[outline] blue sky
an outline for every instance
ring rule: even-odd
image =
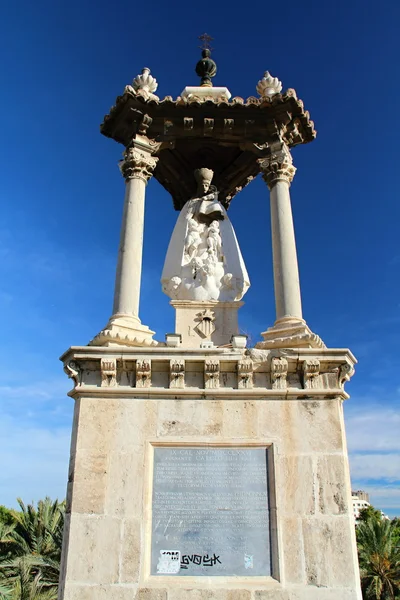
[[[206,31],[213,36],[218,72],[213,83],[227,86],[234,95],[249,97],[266,69],[282,80],[284,88],[295,88],[316,124],[317,140],[292,151],[297,170],[292,193],[305,319],[330,347],[350,347],[360,361],[348,389],[352,396],[345,407],[353,486],[369,490],[374,504],[392,515],[400,515],[400,390],[397,345],[400,322],[400,268],[398,180],[399,97],[398,44],[399,3],[363,1],[260,3],[217,2],[210,4],[156,1],[148,5],[118,0],[111,4],[102,1],[26,1],[3,4],[0,43],[3,62],[0,100],[2,117],[1,148],[0,300],[1,324],[0,436],[3,442],[0,457],[0,504],[13,505],[17,495],[27,501],[47,495],[64,497],[73,401],[65,395],[70,386],[57,357],[71,345],[86,344],[105,324],[110,315],[124,188],[117,166],[123,148],[99,134],[99,124],[125,86],[147,65],[159,82],[158,96],[177,96],[185,86],[198,83],[193,69],[199,56],[197,36]],[[240,315],[242,328],[255,340],[274,320],[268,190],[260,178],[233,200],[230,212],[252,282]],[[161,291],[159,280],[169,237],[177,217],[168,194],[154,180],[148,185],[141,311],[142,321],[156,331],[159,340],[173,327],[173,312]]]

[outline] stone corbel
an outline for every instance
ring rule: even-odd
[[[117,363],[116,359],[105,358],[101,358],[101,362],[100,366],[101,370],[101,387],[115,387],[117,384],[116,376],[117,374]]]
[[[343,389],[346,382],[350,380],[353,375],[355,371],[354,367],[351,364],[346,362],[339,367],[338,376],[338,386]]]
[[[204,365],[204,370],[205,380],[204,385],[205,389],[212,389],[219,388],[220,365],[220,361],[215,359],[206,359]]]
[[[304,389],[316,389],[319,387],[319,383],[320,361],[317,359],[309,359],[304,361],[302,366],[303,368],[303,385]]]
[[[170,359],[170,389],[183,389],[185,386],[185,361],[182,359]]]
[[[272,389],[287,389],[287,382],[288,362],[286,358],[280,357],[273,357],[271,361],[271,375]]]
[[[253,361],[250,359],[243,359],[238,361],[237,365],[238,381],[238,389],[253,389]]]
[[[78,363],[72,360],[65,364],[63,369],[69,378],[73,379],[75,386],[81,385],[82,381],[82,374],[81,369]]]
[[[142,359],[136,361],[136,388],[147,388],[151,387],[151,359]]]

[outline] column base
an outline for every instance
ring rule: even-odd
[[[102,346],[106,347],[113,346],[144,347],[157,346],[159,343],[152,338],[155,332],[151,330],[145,325],[142,324],[139,318],[131,315],[121,314],[116,314],[111,317],[106,327],[97,334],[89,343],[90,346]]]
[[[263,341],[257,343],[255,347],[260,349],[283,348],[325,348],[326,346],[319,336],[312,332],[304,320],[291,317],[283,317],[275,322],[274,326],[269,328],[267,331],[261,333]]]

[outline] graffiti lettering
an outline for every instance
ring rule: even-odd
[[[218,557],[214,552],[213,556],[209,556],[209,554],[204,554],[203,556],[195,554],[191,555],[182,555],[180,567],[182,569],[188,569],[188,565],[191,563],[195,565],[211,566],[215,566],[217,563],[221,564],[220,558],[219,554]]]

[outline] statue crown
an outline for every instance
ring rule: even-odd
[[[213,178],[214,173],[211,169],[205,168],[195,169],[194,174],[195,178],[198,184],[199,182],[206,181],[211,182]]]

